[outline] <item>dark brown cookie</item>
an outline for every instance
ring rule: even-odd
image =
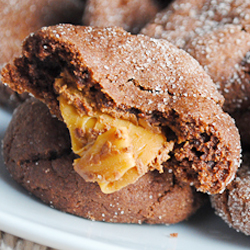
[[[83,23],[86,25],[104,27],[112,26],[116,26],[123,27],[124,29],[133,33],[137,33],[147,22],[149,22],[162,7],[167,5],[169,1],[165,1],[165,2],[157,0],[101,0],[88,0],[86,6],[83,17]]]
[[[141,31],[146,34],[152,37],[167,39],[179,47],[185,50],[201,63],[205,70],[212,78],[218,87],[219,91],[223,94],[226,99],[224,109],[232,113],[238,109],[244,110],[250,105],[249,72],[249,52],[250,46],[249,39],[248,26],[250,23],[250,4],[246,1],[235,1],[226,2],[221,0],[214,4],[212,0],[192,1],[186,2],[182,0],[178,0],[173,2],[170,6],[156,16],[156,18]]]
[[[204,68],[206,72],[210,75],[220,92],[225,97],[224,110],[228,112],[237,119],[238,117],[235,113],[246,112],[250,105],[250,91],[249,82],[250,62],[249,58],[250,52],[250,35],[249,30],[250,18],[250,2],[242,0],[225,1],[220,0],[215,3],[211,0],[204,0],[200,1],[194,0],[190,1],[176,0],[167,8],[156,16],[156,18],[141,31],[146,34],[152,37],[167,39],[179,47],[182,48],[192,55]],[[245,134],[250,132],[240,130],[244,144],[248,143],[245,139]],[[238,120],[237,123],[240,127],[244,127]]]
[[[222,27],[228,24],[239,25],[245,28],[250,22],[249,16],[250,14],[250,5],[248,1],[242,0],[233,0],[231,1],[217,0],[216,3],[212,0],[192,0],[188,1],[184,0],[175,0],[166,8],[157,14],[155,18],[143,28],[142,32],[152,37],[167,39],[182,49],[187,42],[191,42],[194,37],[201,36],[218,28],[218,27]]]
[[[242,147],[248,150],[250,143],[250,133],[249,129],[250,119],[250,111],[248,110],[244,111],[246,112],[237,112],[233,114],[236,122],[236,126],[238,127],[240,134],[242,143]]]
[[[212,78],[220,92],[225,98],[224,109],[232,114],[238,111],[243,112],[250,106],[250,88],[249,84],[250,78],[250,63],[249,59],[250,53],[250,33],[246,32],[240,25],[226,25],[222,27],[207,33],[200,37],[200,36],[193,39],[186,44],[184,48],[188,53],[198,60],[205,70]]]
[[[157,169],[161,172],[166,168],[171,168],[177,177],[192,184],[200,191],[211,193],[221,192],[234,177],[240,162],[240,153],[241,149],[238,131],[231,117],[224,112],[220,106],[223,102],[223,98],[217,91],[214,84],[199,64],[191,56],[164,40],[158,40],[143,36],[132,35],[119,28],[98,28],[67,25],[61,25],[42,29],[29,37],[23,44],[23,55],[11,64],[6,65],[2,72],[3,81],[20,93],[27,91],[45,102],[54,114],[61,118],[58,97],[63,98],[68,105],[75,109],[74,114],[92,116],[100,113],[107,115],[113,119],[123,119],[164,139],[164,148],[158,151],[159,155],[149,164],[136,163],[136,170],[138,175],[142,175],[150,169]],[[99,135],[109,129],[98,130],[89,138],[85,129],[78,128],[71,134],[77,137],[84,147],[89,145],[89,140],[93,143]],[[103,181],[104,175],[81,173],[84,178]],[[119,135],[115,132],[116,139],[121,138],[127,142],[123,129]],[[108,143],[104,152],[114,152]],[[90,163],[98,164],[99,158],[88,158],[96,161]],[[130,146],[123,153],[130,153]]]
[[[75,157],[71,150],[69,134],[65,124],[52,117],[46,105],[37,100],[30,98],[17,109],[7,130],[4,140],[4,156],[5,162],[13,178],[33,194],[38,197],[46,203],[60,210],[93,220],[112,222],[133,223],[149,223],[153,224],[160,223],[176,223],[188,218],[192,214],[199,208],[203,201],[204,195],[197,193],[189,185],[181,183],[174,177],[173,173],[166,172],[160,175],[157,171],[150,172],[146,174],[135,183],[124,188],[112,194],[103,194],[96,183],[85,182],[74,170],[72,164]]]
[[[238,231],[240,231],[247,235],[250,235],[250,212],[249,214],[250,206],[250,198],[249,200],[250,194],[250,154],[246,153],[244,156],[243,163],[237,174],[236,178],[232,182],[222,194],[218,194],[211,197],[212,206],[215,208],[216,214],[222,218],[225,222],[229,224],[229,226],[234,228]]]
[[[52,0],[26,0],[15,2],[0,0],[1,11],[0,9],[1,16],[0,23],[0,66],[10,61],[15,57],[21,55],[21,46],[23,39],[31,33],[44,26],[53,25],[60,23],[71,23],[78,24],[80,23],[84,7],[84,1],[76,0]],[[29,95],[24,95],[20,96],[9,89],[0,82],[0,105],[12,109],[22,102]]]

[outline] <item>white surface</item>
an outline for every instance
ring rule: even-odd
[[[219,217],[217,217],[209,207],[200,211],[188,221],[173,225],[168,226],[162,225],[136,225],[114,224],[90,221],[57,211],[45,205],[35,198],[31,196],[21,187],[16,184],[10,177],[4,166],[1,154],[0,161],[0,229],[7,232],[32,241],[52,247],[66,250],[83,249],[91,250],[95,249],[110,250],[128,249],[149,250],[187,250],[185,249],[200,250],[216,249],[225,250],[238,250],[250,248],[250,238],[229,228]],[[0,109],[0,137],[2,141],[5,129],[10,119],[9,115]],[[171,233],[178,233],[178,238],[173,238],[169,237]]]

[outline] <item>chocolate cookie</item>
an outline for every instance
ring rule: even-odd
[[[80,157],[74,162],[74,168],[86,181],[97,182],[105,193],[114,192],[136,181],[147,172],[155,169],[162,173],[170,168],[178,178],[193,185],[202,192],[215,193],[221,192],[234,177],[240,162],[240,144],[239,135],[232,118],[222,110],[223,98],[217,91],[214,84],[199,64],[191,56],[164,40],[158,40],[140,35],[132,35],[120,28],[98,28],[67,25],[60,25],[55,27],[43,28],[30,36],[23,44],[23,54],[2,70],[3,81],[20,93],[27,91],[46,103],[53,114],[65,121],[70,131],[73,151]]]
[[[248,1],[242,0],[234,0],[230,1],[218,0],[215,2],[212,0],[175,0],[166,8],[157,14],[155,18],[143,28],[142,32],[147,34],[153,37],[166,39],[174,43],[177,47],[183,48],[187,42],[191,42],[194,37],[201,36],[218,28],[218,27],[222,27],[228,24],[239,25],[244,28],[247,28],[247,26],[250,22],[249,16],[250,12],[250,5]]]
[[[148,0],[92,0],[88,0],[86,6],[83,17],[83,23],[86,25],[104,27],[112,26],[116,26],[123,27],[124,29],[133,33],[137,33],[145,24],[151,20],[160,9],[167,5],[171,1]]]
[[[5,162],[12,177],[29,191],[46,203],[60,210],[93,220],[112,222],[133,223],[176,223],[188,218],[192,214],[199,208],[203,201],[204,196],[196,192],[188,185],[179,182],[172,173],[167,172],[160,174],[156,171],[147,173],[136,182],[112,194],[104,194],[96,183],[86,182],[74,171],[72,163],[76,156],[72,153],[69,134],[65,124],[52,117],[46,105],[37,100],[30,98],[16,110],[4,138],[4,156]]]
[[[244,111],[246,112],[236,112],[233,114],[236,122],[236,125],[238,128],[239,129],[241,138],[242,146],[244,149],[248,150],[250,143],[250,133],[249,129],[250,119],[250,111],[248,110]]]
[[[250,171],[249,173],[250,165],[250,155],[247,151],[244,157],[243,164],[237,173],[236,177],[223,193],[212,196],[211,197],[212,206],[214,207],[217,214],[219,216],[227,223],[238,231],[240,231],[247,235],[250,235],[250,212],[249,214],[250,206],[250,199],[249,201],[250,193]]]
[[[65,23],[69,22],[70,23],[79,24],[81,21],[82,14],[84,7],[84,1],[76,0],[52,0],[25,0],[14,2],[4,0],[0,0],[1,11],[0,9],[1,16],[0,23],[0,67],[11,60],[15,57],[21,55],[21,46],[23,39],[31,33],[44,26],[53,25],[64,22]],[[19,96],[1,83],[0,84],[0,105],[13,109],[15,107],[25,99],[28,95]]]
[[[250,2],[241,0],[225,1],[220,0],[215,3],[211,0],[206,0],[198,1],[194,0],[190,1],[176,0],[167,8],[156,16],[156,18],[141,31],[146,34],[152,37],[167,39],[179,47],[182,48],[192,55],[204,68],[206,72],[210,75],[220,92],[225,98],[224,110],[228,112],[236,119],[235,113],[241,112],[242,113],[246,111],[250,105],[249,69],[250,37],[249,29],[250,19]],[[242,135],[242,140],[246,143],[244,135],[249,131],[240,131]],[[243,127],[240,120],[236,123]]]
[[[249,146],[250,130],[245,122],[248,120],[250,103],[250,89],[249,85],[250,77],[250,63],[249,59],[250,47],[250,34],[239,25],[227,25],[219,29],[212,31],[201,37],[197,37],[187,43],[184,49],[198,60],[207,72],[213,79],[218,89],[223,95],[225,97],[224,110],[228,111],[235,120],[241,136],[242,143]]]
[[[249,85],[250,77],[249,73],[250,71],[250,63],[249,59],[250,53],[250,33],[246,32],[241,25],[227,25],[207,33],[201,37],[197,37],[187,43],[184,48],[187,52],[199,61],[209,75],[210,75],[217,86],[218,90],[222,93],[225,99],[224,109],[232,114],[236,112],[244,112],[250,105],[250,89]]]

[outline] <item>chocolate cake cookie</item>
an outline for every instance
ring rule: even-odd
[[[83,17],[83,24],[93,26],[105,27],[112,26],[116,26],[123,27],[124,29],[133,33],[137,33],[143,26],[152,19],[159,10],[167,5],[171,1],[147,0],[91,0],[87,0],[87,2]]]
[[[250,155],[247,151],[244,156],[243,163],[237,174],[236,178],[232,182],[223,193],[211,196],[211,202],[213,207],[214,207],[217,214],[219,216],[227,223],[232,227],[238,231],[240,231],[247,235],[250,235],[250,212],[249,214],[250,207],[250,203],[249,199],[250,195]]]
[[[250,35],[249,31],[250,17],[250,5],[249,1],[239,0],[227,1],[219,0],[215,1],[209,0],[204,0],[200,1],[194,0],[190,1],[176,0],[167,8],[156,16],[154,20],[144,28],[141,32],[155,38],[164,38],[190,53],[203,66],[205,70],[212,78],[220,92],[225,98],[224,110],[230,113],[234,118],[238,118],[237,114],[246,112],[250,105],[249,71]],[[250,131],[246,131],[240,130],[244,144],[249,144],[244,135]],[[244,127],[241,120],[236,120],[238,127]]]
[[[21,55],[21,46],[23,39],[31,33],[44,26],[53,25],[60,23],[69,23],[80,24],[84,7],[84,1],[76,0],[32,0],[12,1],[0,0],[1,9],[0,10],[1,17],[0,22],[0,67],[11,60],[15,57]],[[19,96],[19,95],[0,83],[0,105],[12,109],[28,97],[28,94]]]
[[[76,157],[71,150],[70,137],[65,124],[52,117],[46,105],[37,100],[30,98],[17,109],[7,130],[4,140],[4,158],[12,177],[29,191],[46,203],[60,210],[93,220],[112,222],[129,223],[150,223],[154,224],[159,223],[176,223],[186,219],[198,209],[203,202],[205,196],[196,192],[189,185],[181,183],[176,179],[173,173],[165,172],[161,174],[157,171],[153,171],[146,174],[135,183],[111,194],[104,194],[100,189],[97,183],[86,182],[74,171],[72,163]]]
[[[240,162],[240,144],[239,135],[232,118],[222,110],[223,98],[217,91],[215,85],[199,64],[191,56],[164,40],[152,39],[142,35],[132,35],[120,28],[99,28],[68,25],[58,25],[58,26],[43,28],[30,36],[23,44],[22,57],[16,58],[12,64],[6,65],[2,72],[2,81],[20,93],[27,91],[47,104],[53,114],[66,123],[70,132],[73,151],[80,157],[74,161],[74,169],[85,181],[97,182],[104,193],[111,193],[139,180],[146,172],[156,170],[160,172],[173,171],[176,177],[195,186],[200,192],[217,193],[223,191],[228,183],[233,179]]]

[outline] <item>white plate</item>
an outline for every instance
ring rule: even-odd
[[[250,238],[229,228],[220,218],[215,215],[212,209],[208,207],[202,209],[188,221],[183,222],[176,225],[137,225],[115,224],[100,222],[94,222],[58,211],[49,207],[30,195],[21,187],[14,182],[9,175],[4,166],[2,156],[0,159],[0,229],[7,232],[26,239],[55,248],[69,250],[79,249],[126,250],[130,249],[147,250],[184,250],[189,249],[196,250],[200,249],[205,250],[211,249],[230,250],[234,250],[249,249],[250,243]],[[11,117],[5,112],[0,109],[0,138],[2,140],[5,129]],[[170,237],[170,233],[179,233],[177,238]]]

